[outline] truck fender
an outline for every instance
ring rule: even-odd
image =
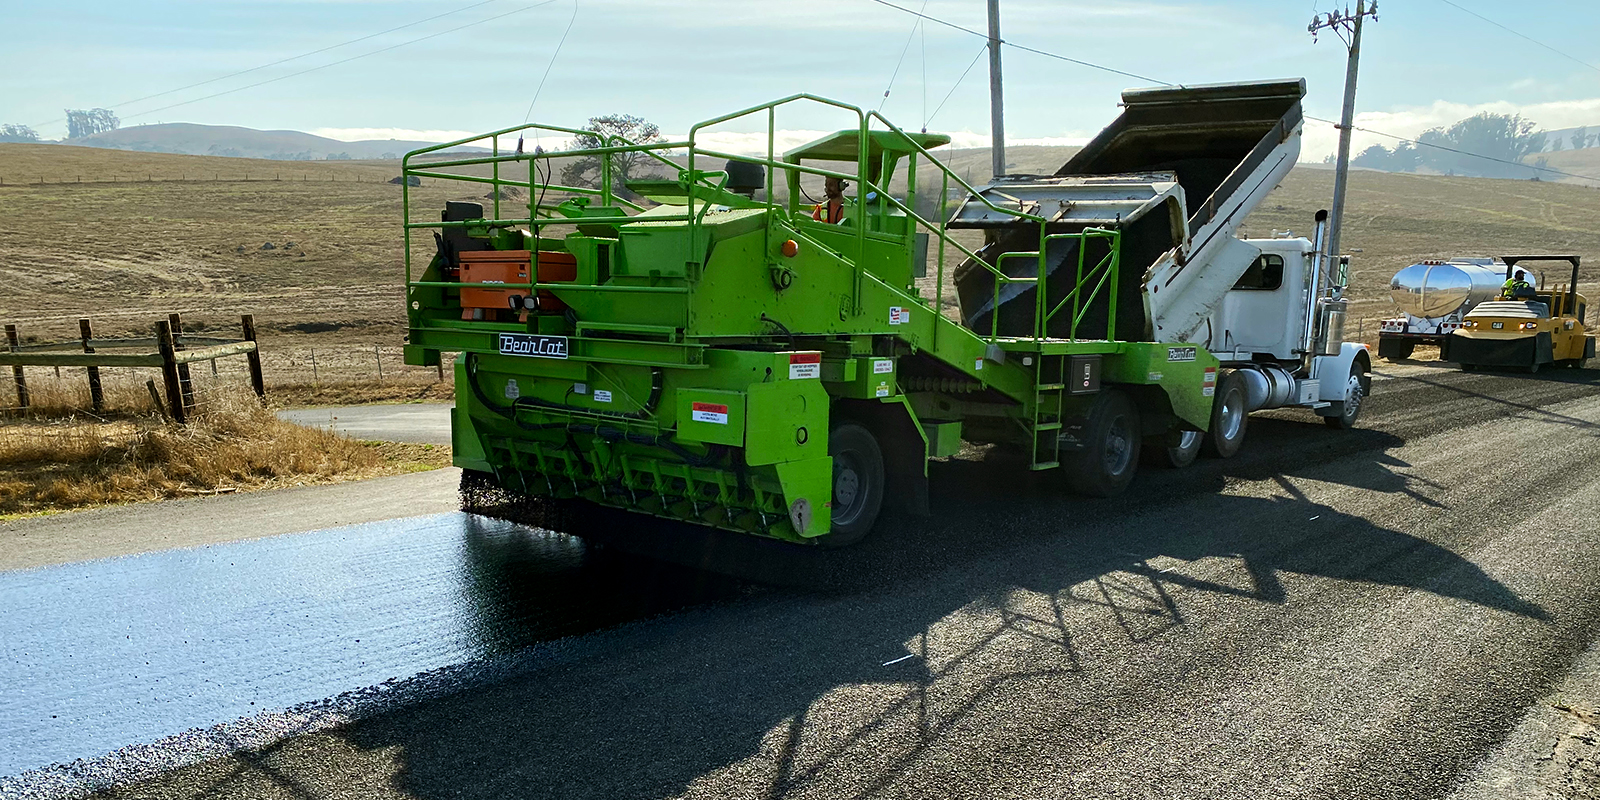
[[[1313,369],[1315,378],[1319,386],[1319,396],[1324,400],[1337,403],[1342,402],[1347,381],[1353,365],[1359,366],[1362,377],[1362,393],[1370,394],[1371,378],[1370,380],[1371,360],[1367,345],[1349,342],[1344,342],[1338,355],[1315,357]]]

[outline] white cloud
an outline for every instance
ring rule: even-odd
[[[397,128],[316,128],[308,132],[315,135],[342,141],[385,140],[395,139],[408,141],[447,142],[463,139],[477,134],[471,131],[439,130],[421,130]]]
[[[1546,130],[1556,130],[1584,125],[1600,124],[1600,98],[1528,104],[1521,104],[1504,101],[1470,104],[1437,101],[1427,106],[1406,107],[1392,111],[1357,113],[1354,125],[1413,140],[1427,129],[1446,126],[1479,113],[1518,114]],[[1305,128],[1301,160],[1319,162],[1336,151],[1338,134],[1333,125],[1307,119]],[[1357,130],[1352,134],[1352,153],[1358,153],[1375,143],[1392,148],[1396,143],[1394,139]]]

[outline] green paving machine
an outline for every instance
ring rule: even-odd
[[[1219,362],[1203,345],[1159,340],[1142,298],[1146,264],[1127,264],[1127,226],[1103,213],[1073,216],[1072,208],[1103,209],[1093,201],[1007,202],[1004,191],[971,187],[929,152],[950,142],[944,135],[903,131],[878,114],[814,96],[797,95],[696,124],[682,141],[639,143],[568,128],[528,125],[411,152],[404,163],[409,365],[432,365],[454,352],[453,446],[464,484],[551,504],[593,504],[795,542],[843,545],[865,537],[885,506],[926,514],[929,460],[956,454],[965,442],[1013,446],[1033,470],[1058,472],[1064,487],[1091,496],[1112,496],[1127,488],[1142,457],[1182,465],[1212,423]],[[786,152],[776,150],[776,113],[804,105],[845,115],[852,126]],[[766,123],[766,155],[724,152],[705,144],[713,125]],[[575,158],[599,163],[595,186],[561,185],[550,179]],[[523,141],[534,136],[595,142],[580,150],[524,152]],[[959,310],[946,262],[963,265],[960,305],[985,307],[979,325]],[[811,200],[831,181],[843,181],[838,204]],[[423,195],[440,200],[420,220],[411,211]],[[452,148],[485,145],[487,156]]]

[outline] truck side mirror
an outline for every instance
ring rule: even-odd
[[[1339,258],[1339,268],[1333,284],[1342,290],[1348,286],[1349,276],[1349,265],[1350,257],[1342,254]]]

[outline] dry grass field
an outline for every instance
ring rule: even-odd
[[[255,313],[267,353],[297,353],[297,363],[312,349],[355,348],[349,378],[376,373],[359,348],[397,348],[402,339],[400,189],[385,182],[398,172],[395,162],[290,162],[136,153],[45,145],[0,144],[0,269],[8,289],[0,298],[0,319],[21,324],[24,334],[41,339],[71,338],[79,315],[93,316],[99,333],[143,332],[158,314],[181,311],[190,330],[230,330],[241,312]],[[1571,251],[1600,260],[1600,190],[1567,183],[1513,181],[1357,171],[1352,178],[1344,246],[1352,255],[1354,313],[1370,333],[1373,320],[1390,314],[1386,280],[1400,267],[1422,258],[1538,251]],[[1325,168],[1298,168],[1245,225],[1246,235],[1268,235],[1276,229],[1310,234],[1312,213],[1329,203],[1333,173]],[[429,182],[413,192],[414,215],[421,219],[450,199],[485,201],[486,186]],[[1013,172],[1049,172],[1066,160],[1072,147],[1018,147],[1007,153]],[[961,149],[945,156],[954,171],[977,182],[987,175],[988,153]],[[1585,268],[1585,281],[1600,278],[1595,266]],[[1556,156],[1588,157],[1584,151]],[[343,374],[331,369],[321,380]]]

